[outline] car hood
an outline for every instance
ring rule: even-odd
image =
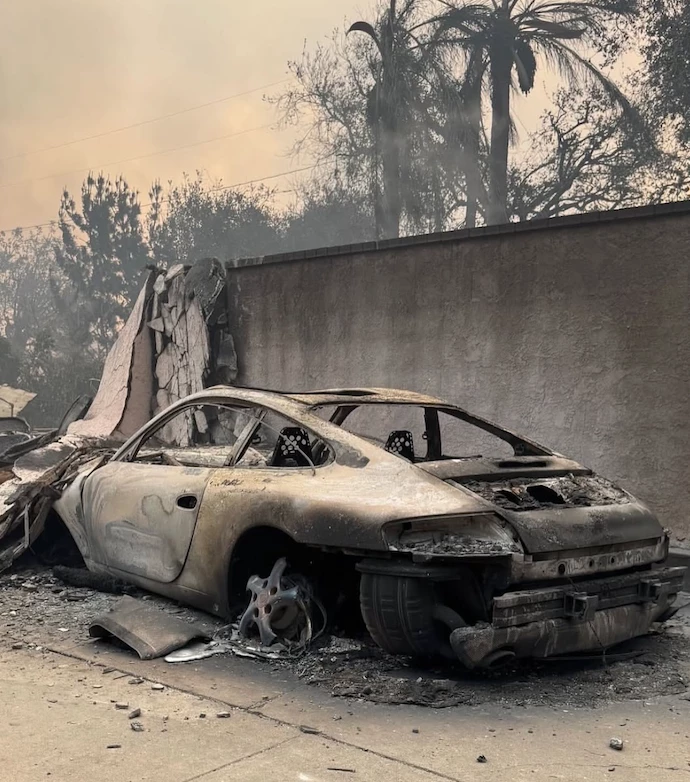
[[[592,548],[655,540],[663,536],[664,530],[653,513],[628,493],[574,461],[555,455],[534,457],[515,457],[507,460],[485,459],[447,460],[417,464],[419,468],[463,492],[482,498],[514,528],[527,552],[531,554]]]

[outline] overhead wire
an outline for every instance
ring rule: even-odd
[[[291,77],[283,79],[218,99],[145,120],[47,147],[18,154],[0,159],[0,163],[6,161],[72,145],[156,122],[230,100],[235,98],[290,81]],[[12,186],[47,180],[135,161],[194,147],[270,128],[273,123],[267,123],[263,125],[195,142],[95,166],[91,166],[36,178],[32,178],[1,184],[0,189]],[[292,170],[210,189],[209,192],[216,192],[266,181],[312,169],[324,164],[320,163]],[[0,229],[0,234],[18,230],[27,230],[55,225],[56,219],[44,222],[5,229]],[[143,208],[153,205],[148,203],[140,205]],[[162,203],[168,199],[161,199]]]
[[[291,77],[283,79],[217,99],[179,110],[105,131],[49,146],[1,158],[0,163],[49,151],[62,148],[139,127],[151,124],[224,102],[290,81]]]
[[[5,183],[0,183],[0,189],[8,187],[53,179],[63,176],[106,168],[112,166],[135,161],[194,147],[238,136],[269,128],[275,123],[265,123],[265,124],[200,141],[191,143],[132,157],[110,162],[57,173],[40,177]]]
[[[283,177],[293,174],[300,173],[315,169],[323,166],[329,161],[322,161],[317,163],[266,176],[211,188],[205,192],[218,192],[246,186]],[[41,223],[21,226],[4,229],[0,229],[0,234],[8,233],[19,230],[28,230],[34,228],[40,228],[55,225],[58,220],[52,220]],[[140,208],[147,208],[152,206],[154,202],[148,202],[140,204]],[[162,198],[158,203],[165,203],[170,199],[166,198]],[[291,192],[295,192],[293,189],[278,191],[282,193]]]

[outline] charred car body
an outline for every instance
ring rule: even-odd
[[[137,432],[107,462],[89,466],[55,504],[91,570],[108,573],[219,615],[230,616],[253,573],[265,571],[278,557],[299,560],[306,569],[335,557],[358,577],[361,614],[374,641],[391,653],[419,656],[453,655],[469,668],[490,666],[512,657],[540,657],[606,647],[647,632],[653,622],[665,619],[682,583],[684,568],[656,568],[667,556],[668,537],[651,511],[628,494],[579,464],[462,409],[429,396],[387,389],[348,389],[291,394],[217,386],[177,402]],[[271,597],[254,588],[255,615],[271,612]]]

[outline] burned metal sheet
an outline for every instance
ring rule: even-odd
[[[68,430],[70,434],[94,437],[110,436],[115,432],[123,417],[130,397],[130,389],[132,366],[134,358],[134,344],[143,324],[147,300],[150,293],[151,277],[142,289],[136,301],[134,308],[106,359],[98,391],[89,410],[84,419],[72,423]]]
[[[185,622],[164,612],[165,611],[126,595],[108,612],[95,619],[89,627],[89,636],[96,638],[104,638],[115,637],[137,652],[140,658],[146,660],[164,656],[175,650],[185,646],[194,639],[210,639],[209,635],[199,626]]]

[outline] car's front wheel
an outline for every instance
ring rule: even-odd
[[[419,657],[435,657],[447,655],[450,650],[448,643],[450,629],[436,618],[438,602],[434,584],[424,579],[371,573],[362,573],[360,585],[360,605],[363,618],[370,635],[379,646],[389,653]]]

